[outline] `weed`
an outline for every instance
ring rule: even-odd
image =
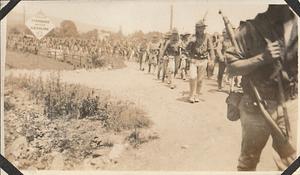
[[[82,119],[83,118],[89,118],[103,121],[103,124],[107,129],[117,131],[148,127],[152,124],[144,111],[133,103],[128,101],[113,100],[108,94],[101,91],[94,92],[96,90],[76,84],[67,84],[61,81],[60,72],[55,73],[51,73],[45,80],[40,76],[36,78],[26,75],[17,77],[11,76],[7,76],[5,80],[6,86],[11,86],[28,91],[30,95],[30,98],[43,105],[44,114],[51,120],[62,117]],[[6,104],[7,110],[9,107],[9,102],[7,99]]]

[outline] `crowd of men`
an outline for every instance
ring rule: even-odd
[[[89,61],[94,63],[96,59],[106,56],[112,57],[117,55],[118,56],[124,57],[124,59],[132,59],[133,57],[132,53],[134,48],[132,43],[131,43],[126,40],[118,39],[120,40],[110,39],[85,39],[77,38],[45,37],[40,40],[31,35],[17,34],[8,34],[8,40],[7,47],[12,50],[27,53],[36,54],[43,54],[49,57],[53,57],[56,59],[64,61],[64,60],[69,59],[69,63],[77,59],[82,58],[81,62],[85,62]]]

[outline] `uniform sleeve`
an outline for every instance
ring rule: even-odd
[[[166,55],[166,51],[169,46],[170,41],[167,41],[164,46],[162,50],[162,56],[165,56]]]
[[[224,46],[223,45],[221,42],[218,42],[217,45],[216,49],[215,47],[216,58],[218,58],[218,61],[223,62],[224,62],[224,57],[222,51]]]
[[[236,33],[236,37],[235,38],[237,42],[238,46],[238,48],[234,48],[234,46],[231,47],[227,49],[225,54],[226,56],[226,60],[228,64],[228,73],[233,76],[244,75],[246,75],[250,73],[260,66],[268,63],[263,57],[263,53],[261,53],[251,57],[246,57],[247,53],[245,52],[254,46],[250,45],[255,43],[252,42],[254,41],[252,37],[257,35],[253,29],[253,25],[252,27],[249,23],[246,23],[239,27],[239,29]]]
[[[214,61],[216,57],[215,54],[212,40],[211,36],[208,35],[208,42],[207,40],[208,44],[207,42],[208,48],[208,50],[210,57],[211,60]]]
[[[160,44],[159,51],[159,58],[162,58],[163,56],[163,51],[164,47],[163,40]]]
[[[190,58],[192,55],[191,51],[192,53],[193,41],[191,41],[187,44],[186,49],[187,54]]]

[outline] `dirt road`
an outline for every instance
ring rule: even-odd
[[[205,81],[203,89],[203,94],[199,103],[195,104],[191,104],[187,102],[188,94],[188,83],[178,79],[176,82],[177,88],[172,90],[163,83],[157,80],[155,76],[139,71],[136,64],[129,63],[127,68],[113,71],[96,71],[75,73],[73,72],[66,72],[62,74],[65,81],[83,84],[90,87],[110,90],[112,95],[129,99],[140,105],[148,112],[149,116],[154,122],[154,129],[158,132],[160,139],[150,142],[136,150],[131,150],[123,155],[119,163],[107,168],[114,170],[180,170],[184,171],[195,170],[216,170],[220,171],[227,170],[235,170],[240,150],[241,134],[240,122],[231,122],[226,119],[226,107],[225,100],[227,93],[216,91],[217,85],[215,79]],[[258,170],[276,170],[272,157],[271,145],[269,142],[267,148],[264,150]]]
[[[194,104],[187,103],[188,89],[188,82],[177,79],[175,80],[177,88],[172,90],[160,81],[156,80],[156,77],[145,72],[139,71],[137,65],[129,62],[127,68],[112,71],[94,70],[87,71],[83,70],[61,72],[62,79],[70,83],[77,83],[97,89],[110,90],[112,95],[121,98],[128,99],[135,102],[146,110],[149,116],[154,123],[153,129],[158,132],[160,139],[155,140],[145,144],[137,149],[130,149],[122,154],[117,164],[109,164],[106,170],[153,170],[184,171],[235,171],[240,150],[241,136],[241,131],[240,122],[231,122],[226,119],[226,107],[225,100],[227,93],[216,91],[217,85],[215,79],[205,80],[201,102]],[[272,157],[271,144],[269,142],[262,155],[258,170],[276,170]]]

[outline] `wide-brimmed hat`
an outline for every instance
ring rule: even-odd
[[[164,36],[164,38],[170,38],[171,34],[171,32],[167,32]]]
[[[206,25],[204,20],[199,20],[196,24],[195,26],[198,27],[206,27],[208,25]]]
[[[178,30],[175,28],[173,28],[171,32],[171,34],[178,34]]]

